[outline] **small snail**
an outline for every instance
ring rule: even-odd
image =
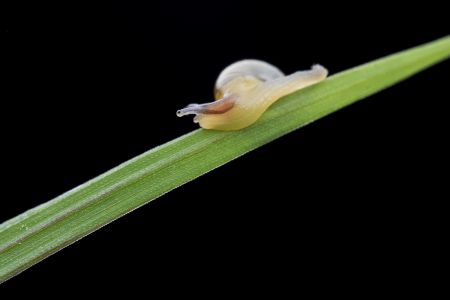
[[[254,123],[272,104],[283,96],[321,81],[325,79],[328,73],[326,69],[320,65],[313,65],[310,71],[299,71],[290,75],[286,76],[276,67],[265,62],[257,60],[243,60],[232,64],[223,70],[216,81],[214,93],[216,101],[202,104],[190,104],[187,107],[177,111],[177,116],[181,117],[185,115],[194,114],[194,122],[199,123],[202,128],[220,130],[238,130],[246,127]]]

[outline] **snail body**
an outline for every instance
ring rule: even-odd
[[[214,93],[216,101],[203,104],[190,104],[185,108],[177,111],[177,116],[181,117],[185,115],[194,114],[194,122],[199,123],[202,128],[220,130],[238,130],[246,127],[252,124],[276,101],[282,97],[295,91],[306,87],[312,85],[325,79],[328,73],[326,69],[319,65],[315,65],[309,70],[296,72],[290,75],[286,76],[276,67],[265,62],[257,60],[241,60],[229,66],[222,71],[217,80],[215,86]]]

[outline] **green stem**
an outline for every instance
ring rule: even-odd
[[[68,245],[120,217],[185,183],[277,138],[396,83],[450,56],[450,36],[374,61],[332,76],[321,83],[289,95],[272,106],[255,125],[236,132],[220,132],[199,129],[153,149],[99,176],[48,202],[30,210],[0,225],[0,282],[3,282]]]

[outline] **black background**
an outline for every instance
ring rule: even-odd
[[[339,279],[364,285],[364,274],[382,273],[386,285],[407,273],[411,275],[423,266],[417,248],[424,244],[434,246],[434,236],[440,225],[439,210],[445,198],[443,194],[447,161],[445,141],[448,137],[444,107],[449,100],[448,73],[449,62],[445,62],[389,89],[351,106],[250,153],[170,193],[111,224],[47,259],[4,284],[2,288],[18,291],[24,287],[73,289],[75,283],[80,289],[145,291],[150,295],[159,287],[166,286],[165,292],[214,289],[217,294],[243,287],[250,291],[276,287],[301,294],[304,286],[323,292],[321,281],[331,279],[328,286]],[[2,190],[5,196],[0,203],[0,222],[48,200],[138,154],[197,128],[190,118],[177,119],[174,112],[188,103],[211,101],[213,84],[219,72],[228,64],[243,58],[258,58],[272,63],[287,73],[308,68],[314,63],[322,63],[332,74],[385,55],[442,37],[450,32],[443,8],[438,5],[382,3],[345,4],[305,3],[209,2],[173,1],[145,3],[115,1],[108,4],[40,4],[6,7],[2,11],[2,62],[5,75],[2,109],[2,147],[4,152]]]

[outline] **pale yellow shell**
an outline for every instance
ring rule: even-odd
[[[328,72],[325,68],[319,65],[314,65],[311,70],[297,72],[290,75],[286,76],[277,68],[265,62],[256,60],[242,60],[231,65],[222,71],[217,80],[215,88],[215,95],[216,101],[210,103],[200,104],[192,104],[177,112],[178,117],[189,114],[195,114],[194,122],[198,122],[202,128],[220,130],[236,130],[244,128],[252,124],[276,101],[282,97],[295,91],[319,82],[326,78]]]

